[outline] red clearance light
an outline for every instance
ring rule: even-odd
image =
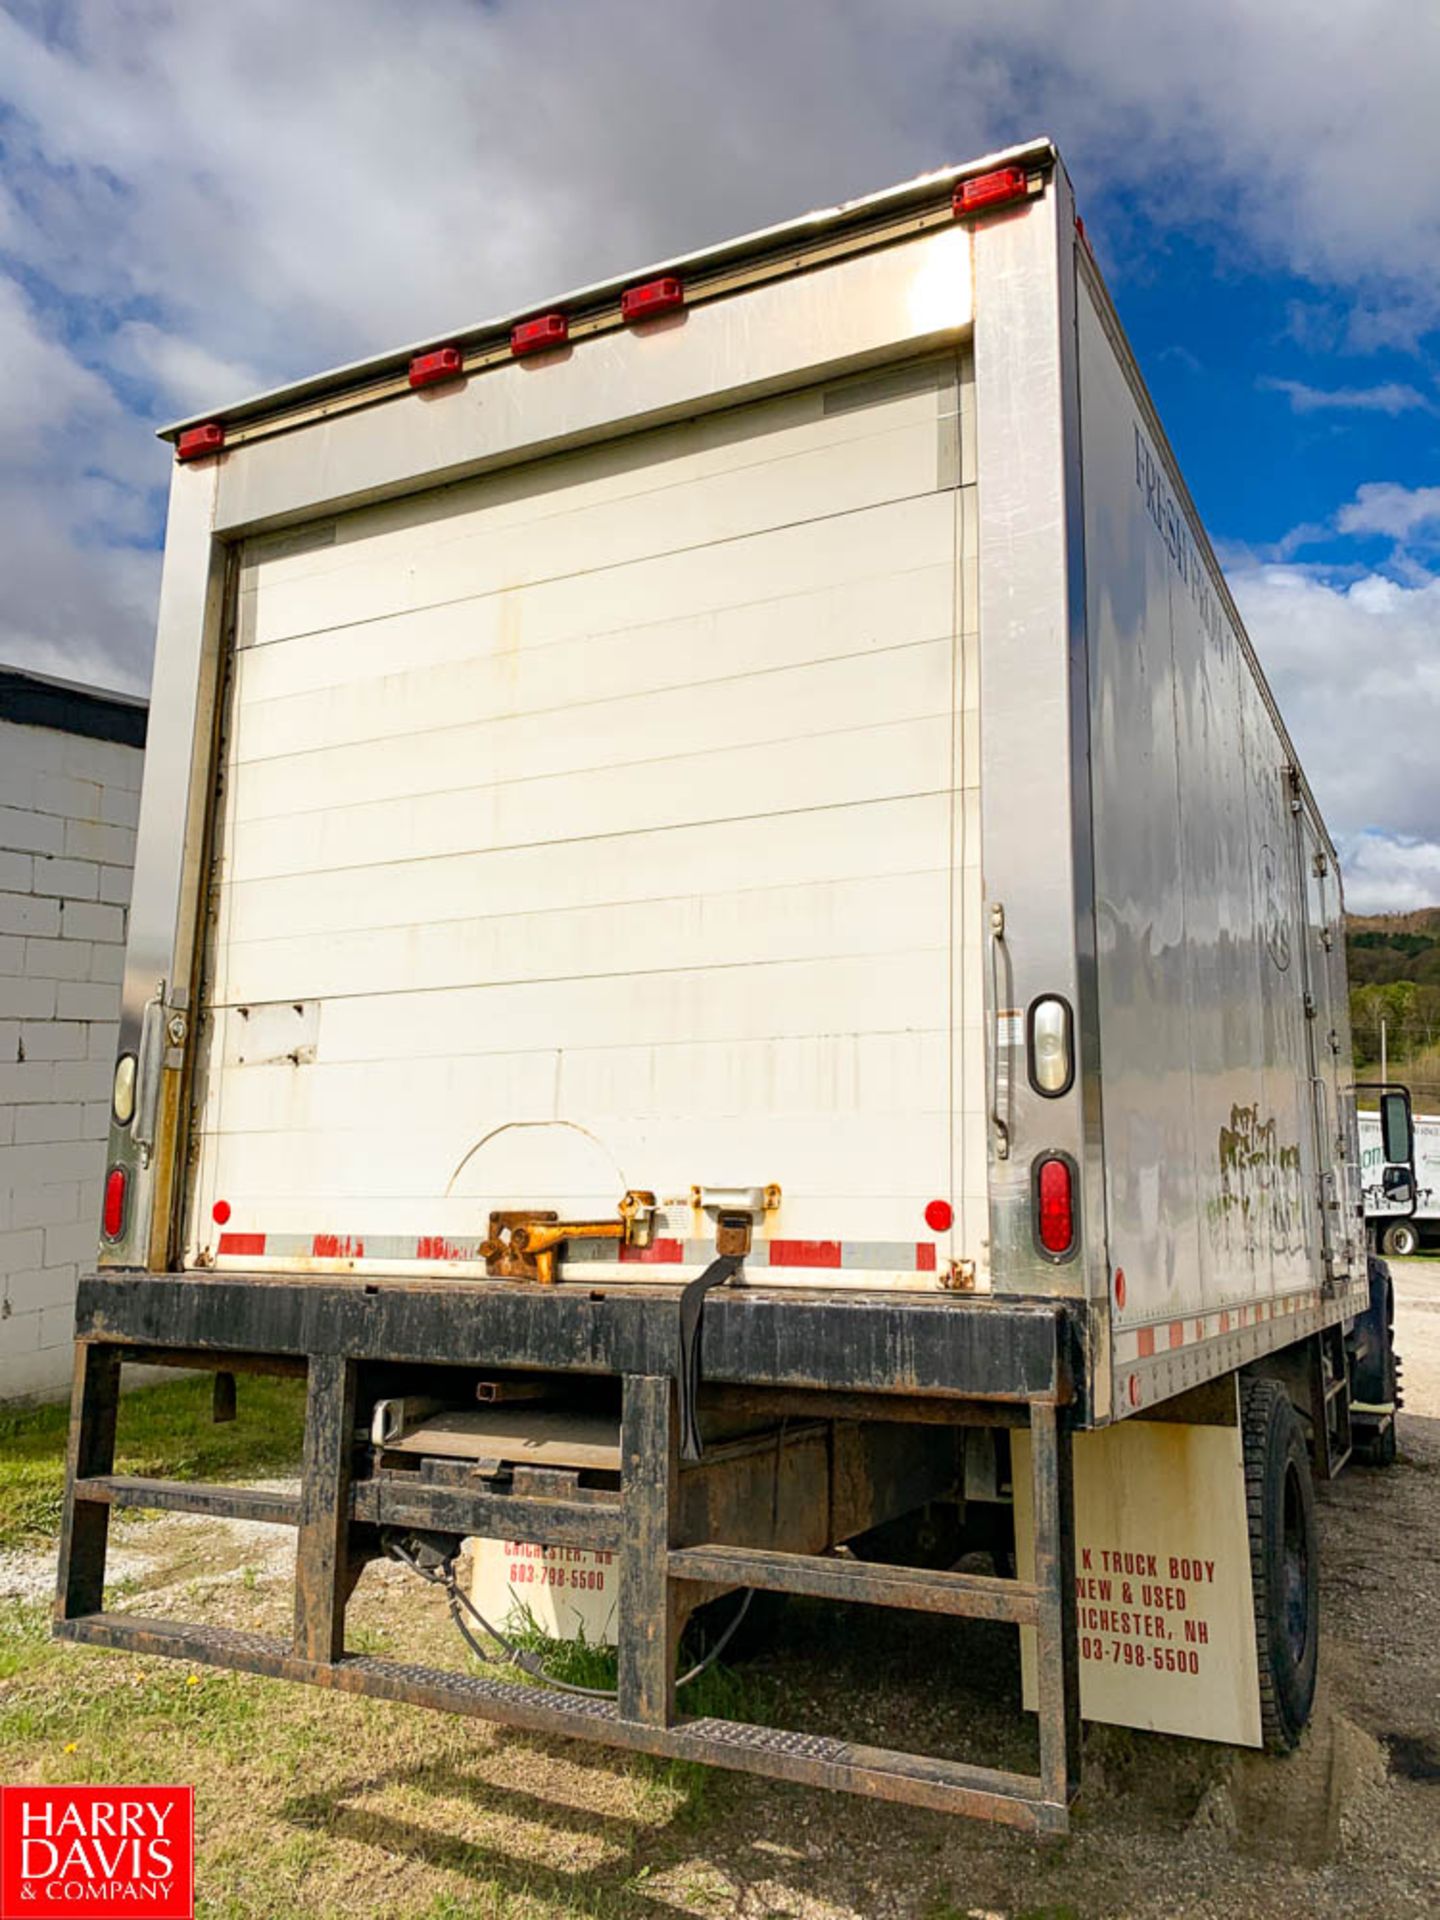
[[[568,319],[563,313],[551,313],[518,325],[511,331],[510,348],[513,356],[520,357],[544,351],[563,344],[568,340]]]
[[[1023,168],[1010,167],[963,181],[957,185],[953,198],[953,210],[957,217],[965,217],[1024,199],[1028,194],[1028,178]]]
[[[1042,1250],[1053,1258],[1061,1258],[1073,1252],[1075,1234],[1072,1162],[1060,1155],[1050,1155],[1040,1161],[1037,1169],[1035,1193],[1037,1237]]]
[[[460,348],[451,345],[417,356],[410,363],[408,377],[410,387],[418,389],[456,379],[463,375],[463,358]]]
[[[936,1199],[928,1203],[924,1211],[924,1216],[927,1226],[932,1230],[938,1232],[948,1231],[953,1224],[953,1209],[949,1202],[942,1199]]]
[[[111,1241],[120,1239],[125,1223],[127,1188],[127,1176],[123,1167],[115,1166],[108,1171],[104,1187],[102,1213],[102,1228],[104,1236]]]
[[[667,276],[626,290],[622,293],[621,306],[622,319],[627,323],[634,323],[683,306],[685,302],[684,285],[679,279]]]
[[[176,461],[185,462],[223,450],[225,436],[224,427],[220,423],[213,422],[185,430],[180,434],[176,447]]]

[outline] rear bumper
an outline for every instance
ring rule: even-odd
[[[691,1462],[680,1457],[679,1290],[540,1287],[526,1283],[109,1273],[82,1281],[66,1500],[61,1529],[55,1634],[71,1641],[287,1678],[931,1808],[1003,1821],[1033,1832],[1064,1833],[1081,1765],[1071,1463],[1073,1309],[1062,1304],[864,1294],[710,1293],[702,1319],[705,1390],[750,1428]],[[1039,1771],[1025,1776],[794,1729],[685,1716],[675,1680],[682,1623],[705,1599],[743,1587],[1010,1623],[1035,1632],[1039,1667]],[[614,1697],[577,1699],[495,1676],[375,1660],[346,1648],[346,1610],[362,1569],[386,1550],[386,1528],[606,1549],[618,1560],[617,1682]],[[516,1460],[476,1460],[468,1472],[399,1466],[356,1438],[378,1381],[413,1368],[527,1367],[618,1379],[618,1470],[593,1479]],[[305,1429],[299,1492],[138,1478],[114,1472],[121,1366],[132,1359],[217,1369],[305,1373]],[[288,1525],[296,1529],[295,1629],[289,1639],[104,1611],[109,1518],[115,1507],[152,1507]],[[1036,1545],[1033,1579],[880,1566],[833,1552],[834,1545],[955,1489],[959,1427],[977,1424],[1028,1426]]]
[[[422,1364],[514,1366],[598,1374],[667,1374],[675,1370],[679,1289],[539,1287],[523,1283],[234,1274],[215,1275],[108,1272],[83,1278],[77,1296],[76,1337],[143,1349],[303,1358],[320,1351],[358,1359]],[[706,1300],[701,1367],[707,1383],[775,1389],[1067,1405],[1078,1397],[1079,1309],[1070,1302],[848,1292],[834,1295],[747,1287],[742,1294],[718,1290]]]

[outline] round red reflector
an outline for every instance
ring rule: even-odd
[[[1123,1310],[1126,1303],[1127,1292],[1126,1279],[1123,1268],[1116,1268],[1114,1279],[1114,1290],[1116,1305]]]
[[[229,1202],[222,1199],[216,1201],[212,1209],[212,1216],[215,1223],[222,1226],[228,1223],[231,1217],[231,1208]]]
[[[1059,1256],[1068,1254],[1072,1249],[1074,1237],[1073,1185],[1070,1163],[1060,1156],[1050,1156],[1040,1163],[1037,1184],[1037,1234],[1041,1247],[1049,1254]]]
[[[124,1169],[118,1166],[110,1169],[106,1178],[103,1197],[102,1218],[102,1229],[105,1237],[114,1240],[120,1238],[125,1222],[127,1176]]]
[[[926,1223],[933,1231],[942,1232],[949,1230],[953,1224],[954,1215],[952,1205],[943,1199],[935,1199],[926,1205],[924,1216]]]

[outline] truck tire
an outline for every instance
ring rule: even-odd
[[[1411,1257],[1419,1251],[1420,1240],[1418,1230],[1411,1220],[1393,1222],[1384,1232],[1382,1243],[1383,1252],[1389,1257]]]
[[[1319,1624],[1318,1547],[1309,1451],[1300,1421],[1284,1389],[1274,1380],[1255,1378],[1243,1382],[1242,1435],[1263,1735],[1265,1749],[1282,1754],[1296,1747],[1311,1714],[1317,1677]]]

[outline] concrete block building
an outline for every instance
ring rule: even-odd
[[[68,1389],[76,1276],[95,1258],[146,722],[145,702],[0,666],[0,1401],[51,1396]]]

